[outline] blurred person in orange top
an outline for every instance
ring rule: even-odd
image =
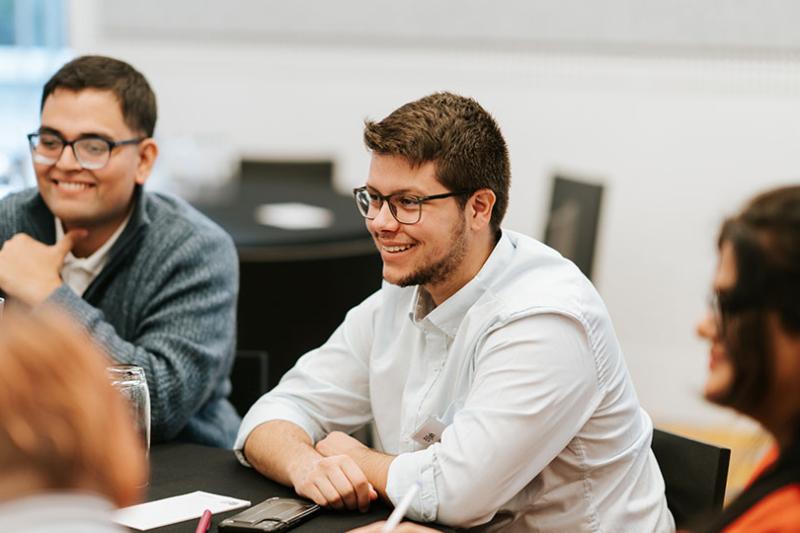
[[[0,521],[3,531],[24,532],[97,533],[128,531],[110,521],[114,507],[131,505],[138,502],[147,479],[147,464],[141,442],[136,433],[131,415],[120,394],[112,388],[105,372],[109,361],[84,333],[64,316],[51,309],[43,308],[28,314],[6,313],[0,322]]]
[[[703,391],[708,400],[729,407],[756,420],[774,437],[778,451],[740,496],[726,508],[718,519],[703,530],[728,533],[800,531],[800,186],[790,186],[766,192],[752,199],[742,211],[723,223],[718,241],[719,261],[713,283],[710,312],[697,326],[698,334],[710,343],[709,374]]]

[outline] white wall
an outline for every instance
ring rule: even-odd
[[[334,159],[336,184],[344,190],[363,183],[369,158],[360,140],[363,118],[380,118],[403,103],[440,89],[476,97],[498,120],[510,146],[513,180],[507,227],[542,237],[553,172],[603,179],[607,187],[594,279],[610,310],[642,403],[658,422],[728,423],[732,415],[707,405],[699,397],[707,366],[706,346],[694,337],[694,324],[703,312],[715,260],[714,239],[720,220],[755,192],[800,177],[800,62],[790,56],[749,54],[741,59],[727,54],[617,54],[531,49],[460,50],[452,47],[425,48],[289,43],[227,39],[209,43],[196,38],[156,40],[114,36],[99,32],[85,3],[76,3],[77,17],[86,9],[86,16],[72,26],[77,52],[100,52],[128,60],[147,75],[158,93],[160,109],[158,132],[163,137],[189,133],[228,141],[248,157]]]

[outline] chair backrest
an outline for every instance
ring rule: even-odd
[[[551,201],[544,242],[575,263],[587,277],[591,279],[597,234],[600,222],[600,214],[604,187],[600,184],[595,184],[559,176],[554,176]]]
[[[679,530],[693,519],[714,514],[720,511],[724,500],[730,457],[730,450],[701,442],[658,429],[654,429],[652,449],[659,465],[665,482],[667,503]]]
[[[268,354],[264,351],[250,350],[237,351],[230,377],[232,385],[232,389],[229,399],[239,414],[242,417],[256,401],[268,390],[269,364]]]

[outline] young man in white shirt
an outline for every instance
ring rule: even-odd
[[[270,478],[294,487],[299,494],[333,508],[364,509],[379,495],[396,505],[411,486],[420,486],[407,514],[410,518],[464,527],[483,526],[492,531],[668,531],[675,528],[665,500],[663,480],[651,450],[652,423],[640,408],[606,309],[593,287],[573,264],[539,242],[499,227],[507,206],[510,172],[506,144],[493,118],[475,100],[440,92],[403,106],[378,123],[367,121],[364,138],[373,155],[366,186],[354,190],[357,205],[383,258],[384,287],[352,310],[326,344],[302,357],[279,385],[256,403],[244,419],[236,444],[240,457]],[[347,434],[371,422],[376,448],[370,449]]]

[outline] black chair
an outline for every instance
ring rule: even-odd
[[[284,260],[252,260],[240,259],[241,287],[238,304],[237,345],[242,350],[263,350],[269,354],[269,389],[275,386],[286,372],[293,367],[300,356],[324,343],[341,323],[349,310],[381,287],[381,260],[372,242],[368,241],[369,253],[348,253],[345,246],[343,251],[337,251],[329,256],[309,257],[291,257]],[[315,246],[306,246],[297,252],[313,252]]]
[[[714,515],[721,510],[724,499],[730,459],[730,450],[694,440],[654,428],[652,448],[665,481],[667,503],[679,530],[695,519]]]
[[[591,279],[604,188],[602,184],[595,184],[555,175],[553,182],[550,209],[545,232],[544,242],[561,253],[565,257],[573,261],[581,270],[587,278]]]
[[[242,417],[249,409],[268,389],[269,381],[269,358],[267,352],[254,350],[239,350],[236,355],[230,377],[232,384],[232,390],[229,399],[239,414]]]

